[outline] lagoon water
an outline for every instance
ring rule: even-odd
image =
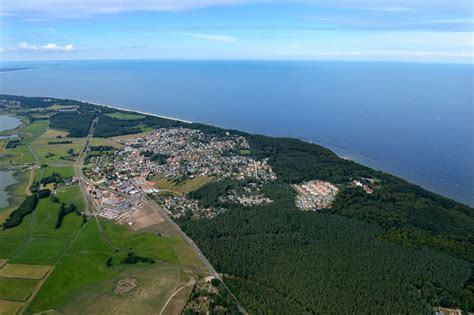
[[[17,182],[13,175],[14,171],[0,171],[0,209],[8,206],[8,194],[5,190],[7,187]]]
[[[344,156],[369,166],[395,174],[429,189],[467,204],[474,205],[474,166],[473,65],[397,63],[291,61],[71,61],[56,62],[3,63],[2,68],[31,68],[20,71],[0,71],[0,93],[34,96],[46,96],[84,100],[226,127],[270,135],[295,137],[321,144]]]
[[[20,127],[21,121],[17,118],[13,117],[4,115],[0,115],[0,132],[17,128],[19,125]]]
[[[0,171],[0,208],[8,206],[8,195],[5,189],[16,182],[12,171]],[[8,116],[0,116],[0,132],[3,131],[13,129],[17,127],[21,124],[20,120],[14,117]],[[4,136],[0,136],[1,140]],[[9,135],[4,137],[10,137]]]

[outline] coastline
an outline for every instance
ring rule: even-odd
[[[155,114],[151,113],[134,110],[128,109],[123,108],[111,105],[109,105],[81,100],[77,100],[80,102],[85,104],[89,104],[106,107],[109,108],[128,112],[132,113],[136,113],[145,115],[152,116],[165,119],[191,124],[193,123],[192,121],[181,119],[175,117],[160,115]]]
[[[380,165],[378,159],[359,152],[355,152],[343,147],[318,141],[314,141],[303,138],[294,138],[301,141],[312,144],[321,146],[331,151],[339,157],[339,158],[357,163],[373,169],[379,171],[399,177],[411,184],[416,185],[431,192],[438,194],[446,198],[448,198],[465,205],[472,207],[474,204],[469,200],[462,200],[440,191],[436,191],[436,187],[431,187],[426,183],[417,182],[417,180],[410,179],[398,173],[393,169],[386,169]],[[192,124],[193,122],[177,118],[134,110],[121,108],[116,106],[108,105],[80,100],[77,100],[83,103],[88,103],[94,105],[125,111],[131,113],[153,116],[161,118],[185,123]],[[226,129],[225,127],[210,124],[208,125]],[[264,135],[272,137],[271,135],[265,134]]]

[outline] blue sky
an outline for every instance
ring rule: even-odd
[[[472,0],[302,0],[293,2],[265,0],[258,1],[234,0],[102,0],[2,0],[0,7],[0,60],[118,59],[319,59],[342,60],[376,60],[473,63],[473,30],[474,24]]]

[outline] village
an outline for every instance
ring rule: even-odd
[[[332,183],[320,180],[313,180],[297,185],[293,185],[293,186],[297,193],[295,200],[295,204],[300,210],[309,211],[315,211],[321,209],[326,209],[330,208],[337,195],[339,192],[339,188]],[[361,188],[366,193],[371,195],[375,190],[369,186],[377,183],[377,180],[363,177],[359,179],[353,179],[350,183],[349,187]]]
[[[185,195],[157,187],[156,178],[162,178],[173,183],[180,184],[201,177],[211,178],[217,181],[227,179],[240,181],[252,177],[256,183],[245,188],[245,193],[241,194],[231,191],[226,195],[222,201],[239,203],[245,206],[262,204],[272,202],[259,191],[262,182],[275,180],[276,176],[266,160],[255,160],[248,156],[250,147],[245,137],[227,134],[220,136],[207,134],[197,130],[179,127],[179,128],[162,128],[144,136],[121,141],[123,148],[111,154],[101,154],[89,158],[89,167],[86,171],[87,175],[98,187],[89,189],[100,208],[99,215],[110,220],[120,220],[139,209],[146,195],[151,195],[168,213],[174,220],[185,216],[210,218],[226,210],[222,208],[201,208],[196,201]]]

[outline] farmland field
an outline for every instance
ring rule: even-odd
[[[0,314],[18,314],[22,306],[22,303],[18,302],[4,300],[0,300]]]
[[[12,279],[0,278],[0,300],[4,300],[17,301],[22,302],[27,300],[32,293],[34,289],[38,284],[38,280],[22,279]]]
[[[19,129],[19,136],[25,140],[21,140],[27,143],[30,143],[35,140],[43,134],[47,130],[48,126],[48,121],[46,120],[38,120]]]
[[[54,263],[59,257],[68,245],[70,241],[66,239],[50,238],[36,238],[36,237],[29,240],[20,250],[16,255],[12,257],[10,261],[16,263],[28,263],[35,264]]]
[[[184,183],[177,184],[173,181],[166,178],[161,177],[157,177],[152,180],[156,181],[155,187],[161,189],[168,190],[182,194],[186,194],[190,192],[198,189],[211,181],[214,178],[207,176],[196,176],[195,178],[189,179],[183,182]]]
[[[160,264],[154,265],[142,265],[135,268],[130,268],[113,278],[101,282],[96,286],[88,288],[81,294],[70,301],[63,311],[68,314],[88,314],[92,313],[101,314],[157,314],[162,308],[167,299],[181,283],[186,279],[181,269]],[[135,279],[138,280],[138,287],[128,293],[121,295],[114,294],[114,289],[118,281],[125,278]],[[77,307],[81,304],[81,308]]]
[[[63,177],[70,177],[74,176],[74,169],[71,167],[52,166],[48,166],[43,168],[43,177],[51,176],[53,173],[57,173],[61,175]]]
[[[47,274],[51,268],[51,266],[41,265],[34,265],[12,264],[8,264],[0,269],[0,277],[5,278],[18,278],[27,279],[40,280],[44,278]]]
[[[77,154],[82,150],[85,140],[84,138],[67,138],[64,133],[65,132],[50,129],[43,134],[32,143],[32,146],[42,163],[50,165],[72,165],[76,158],[67,152],[70,150]],[[50,144],[54,142],[72,142],[70,143],[64,143]],[[61,139],[57,137],[61,135]]]

